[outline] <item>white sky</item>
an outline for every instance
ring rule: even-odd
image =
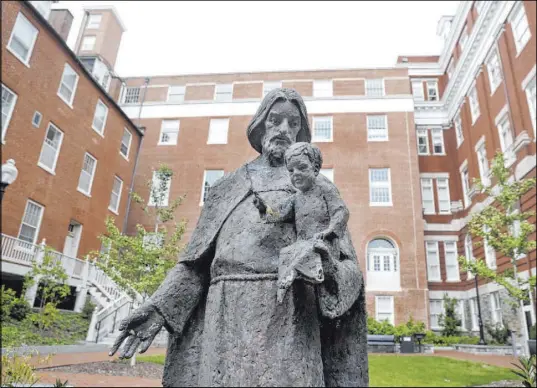
[[[166,75],[227,72],[236,72],[393,66],[398,55],[438,55],[442,47],[441,39],[435,35],[437,23],[442,15],[454,15],[460,1],[422,1],[296,2],[254,2],[92,1],[61,1],[52,8],[68,8],[75,17],[68,40],[69,47],[73,48],[81,23],[84,5],[114,5],[128,30],[123,35],[115,71],[121,76]]]

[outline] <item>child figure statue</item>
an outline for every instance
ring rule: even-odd
[[[290,146],[285,154],[285,163],[290,175],[291,184],[298,190],[281,208],[274,211],[257,195],[253,203],[259,210],[261,218],[266,222],[272,223],[283,222],[294,222],[297,235],[297,242],[280,250],[279,259],[278,287],[277,296],[278,304],[282,302],[287,291],[295,279],[299,278],[313,284],[318,284],[324,281],[324,271],[332,267],[331,263],[337,259],[336,255],[339,250],[339,239],[343,237],[349,216],[348,210],[341,198],[337,189],[327,178],[319,174],[322,164],[322,156],[318,147],[307,142],[299,142]]]

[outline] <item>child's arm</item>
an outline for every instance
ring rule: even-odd
[[[321,188],[328,210],[330,217],[330,222],[328,228],[318,234],[318,237],[322,239],[326,239],[330,240],[336,237],[338,238],[342,238],[345,232],[349,216],[349,212],[336,187],[330,182],[325,183],[321,183]]]
[[[275,210],[271,209],[263,200],[257,193],[254,193],[254,205],[258,208],[261,217],[265,222],[269,223],[288,222],[292,222],[294,219],[294,196],[289,199],[279,208]]]

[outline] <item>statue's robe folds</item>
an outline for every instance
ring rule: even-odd
[[[348,231],[340,242],[340,256],[333,270],[321,285],[312,285],[299,281],[295,282],[287,294],[282,304],[277,304],[277,268],[264,267],[253,258],[243,258],[247,265],[222,263],[215,270],[215,254],[216,242],[225,222],[236,222],[233,212],[243,206],[253,206],[251,186],[245,165],[218,181],[210,190],[197,225],[179,262],[170,272],[165,280],[149,301],[165,319],[165,327],[170,333],[163,379],[163,386],[369,386],[368,373],[366,311],[363,279]]]

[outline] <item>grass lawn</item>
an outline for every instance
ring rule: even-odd
[[[376,355],[369,355],[370,379],[370,387],[377,387],[458,387],[479,385],[501,380],[516,380],[516,376],[508,369],[477,363],[436,356],[398,356]],[[164,355],[140,356],[136,359],[141,362],[148,362],[160,364],[164,364]]]

